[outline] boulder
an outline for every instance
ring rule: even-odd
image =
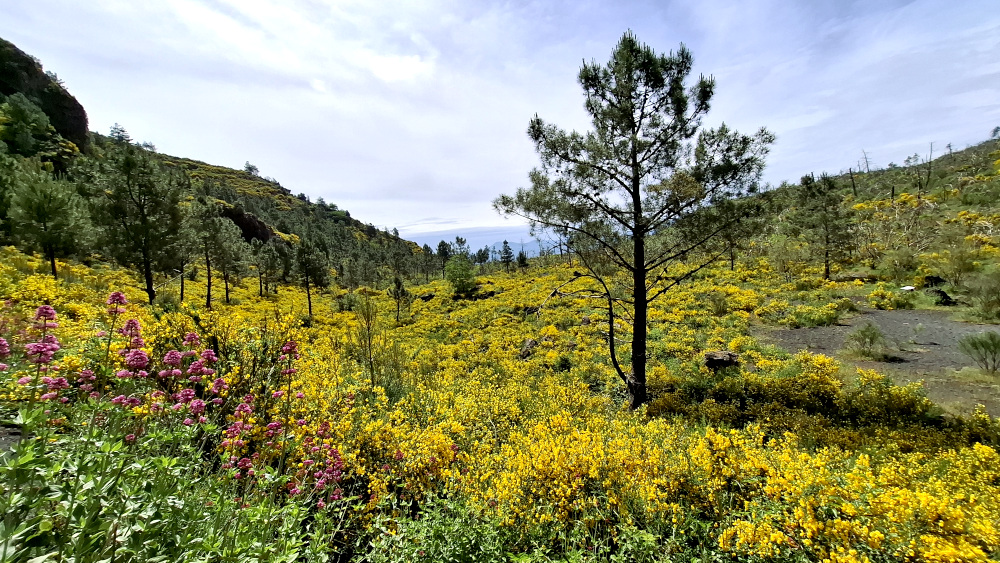
[[[942,285],[946,283],[945,279],[939,276],[933,275],[924,277],[924,287],[936,287]]]
[[[735,353],[730,351],[711,351],[705,353],[705,366],[715,373],[722,369],[738,366],[739,364],[738,360],[739,356]]]
[[[248,242],[255,239],[265,243],[275,235],[274,230],[268,225],[251,213],[245,211],[239,206],[220,206],[221,215],[234,223],[240,229],[243,239]]]
[[[925,291],[936,298],[935,304],[941,306],[952,306],[957,305],[957,302],[943,290],[935,288],[925,290]]]

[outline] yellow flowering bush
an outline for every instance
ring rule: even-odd
[[[357,342],[358,313],[341,307],[344,290],[314,294],[312,326],[303,326],[306,296],[293,287],[260,297],[255,287],[233,288],[234,305],[203,309],[204,283],[188,281],[185,302],[167,309],[131,304],[116,322],[104,307],[107,286],[122,274],[73,266],[75,282],[55,281],[30,269],[33,258],[2,251],[17,260],[0,264],[0,289],[9,301],[0,312],[0,336],[9,339],[16,360],[1,374],[4,404],[22,404],[26,397],[17,381],[31,371],[18,354],[26,342],[15,335],[30,319],[38,294],[50,297],[61,317],[56,333],[63,345],[53,364],[74,375],[97,363],[111,373],[128,368],[130,342],[94,336],[133,317],[142,325],[142,352],[157,363],[194,333],[218,356],[220,430],[229,432],[200,453],[246,479],[285,471],[287,492],[314,483],[325,456],[337,463],[337,494],[351,499],[352,541],[378,533],[378,522],[401,518],[440,497],[503,531],[509,553],[588,553],[599,544],[611,554],[639,534],[665,558],[687,558],[703,552],[742,561],[986,561],[1000,549],[1000,462],[997,458],[1000,422],[981,411],[965,419],[945,419],[916,385],[898,387],[880,373],[862,369],[854,380],[830,357],[802,352],[791,356],[750,336],[751,323],[796,318],[801,325],[827,324],[840,313],[839,300],[861,291],[855,283],[823,282],[814,271],[788,283],[764,261],[759,268],[709,269],[663,296],[650,310],[650,403],[635,412],[623,408],[622,383],[609,362],[606,313],[585,296],[551,294],[573,276],[571,267],[556,266],[519,275],[481,275],[494,295],[479,300],[453,301],[445,282],[437,279],[414,292],[434,298],[414,300],[409,321],[396,325],[390,297],[372,289],[379,336],[370,363]],[[152,389],[135,397],[132,430],[170,420],[169,401]],[[713,373],[703,365],[702,353],[720,348],[740,354],[740,366]],[[705,295],[725,295],[726,312],[710,315]],[[107,393],[120,384],[105,376]],[[78,393],[67,409],[86,399]]]

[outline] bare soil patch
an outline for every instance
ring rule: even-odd
[[[992,330],[1000,332],[1000,326],[969,323],[949,319],[949,312],[940,310],[899,310],[887,311],[867,309],[835,326],[791,329],[759,328],[756,336],[764,342],[776,345],[792,353],[802,350],[834,356],[846,364],[879,371],[888,375],[899,384],[922,380],[929,398],[950,412],[957,414],[968,414],[979,404],[983,404],[992,416],[1000,416],[1000,377],[990,377],[980,373],[972,359],[958,351],[958,340],[968,334]],[[889,346],[887,361],[880,362],[856,359],[845,349],[848,334],[870,321],[884,333]]]

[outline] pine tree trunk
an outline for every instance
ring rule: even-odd
[[[230,304],[230,297],[229,274],[227,270],[223,272],[225,291],[225,298],[226,304]]]
[[[308,311],[308,315],[311,319],[313,315],[310,288],[310,284],[307,276],[305,279],[305,287],[307,295]]]
[[[55,253],[53,252],[49,252],[48,255],[50,263],[51,271],[53,278],[58,279],[57,272]]]
[[[632,202],[633,214],[632,218],[633,238],[633,292],[634,314],[632,344],[632,373],[628,384],[630,401],[629,408],[635,410],[647,401],[646,363],[647,335],[647,299],[645,253],[645,229],[641,197],[640,174],[641,173],[634,144],[631,151],[632,185]]]
[[[211,305],[212,301],[211,297],[212,291],[212,286],[211,265],[210,256],[206,245],[205,252],[205,257],[207,280],[206,303],[206,308],[211,310]]]
[[[143,271],[147,294],[149,299],[149,303],[153,304],[156,294],[153,277],[152,266],[152,260],[148,257],[148,253],[145,249],[143,252]]]

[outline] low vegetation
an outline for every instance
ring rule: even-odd
[[[704,271],[651,310],[651,402],[641,410],[624,409],[625,394],[603,350],[606,327],[587,298],[546,296],[573,276],[570,266],[480,276],[473,299],[455,298],[443,279],[411,289],[415,299],[398,321],[391,291],[336,290],[313,296],[313,322],[305,327],[306,292],[288,285],[263,298],[252,288],[234,288],[233,304],[210,311],[191,301],[164,308],[133,304],[135,281],[126,271],[62,264],[65,280],[45,275],[46,262],[6,249],[0,270],[0,287],[8,298],[0,320],[5,341],[2,403],[23,433],[2,463],[6,560],[201,560],[218,557],[241,560],[478,561],[619,560],[857,560],[985,560],[1000,547],[997,475],[1000,422],[981,411],[967,418],[945,417],[916,386],[899,387],[871,370],[850,374],[833,358],[805,353],[791,355],[749,337],[751,322],[779,323],[795,297],[820,310],[841,296],[869,291],[855,282],[815,282],[816,270],[787,285],[767,262]],[[702,350],[729,349],[740,354],[740,366],[712,373],[700,361]],[[726,293],[729,312],[722,314],[701,296]],[[338,305],[349,294],[357,301],[349,312]],[[186,291],[203,292],[205,280],[197,280]]]

